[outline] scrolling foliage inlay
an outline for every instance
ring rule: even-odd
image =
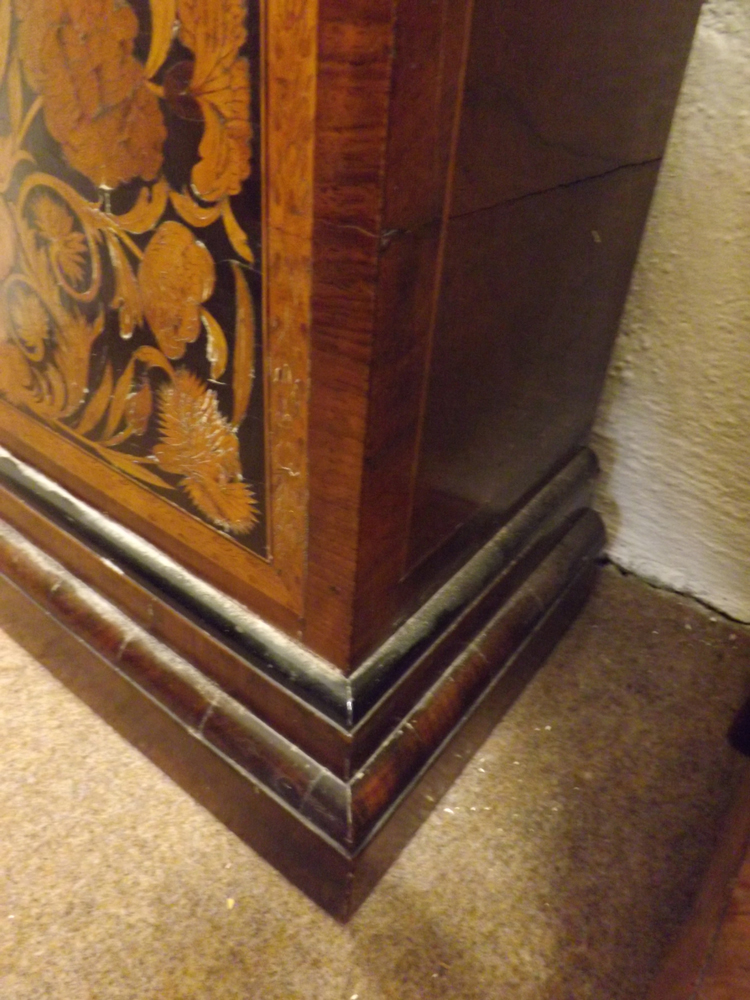
[[[261,223],[259,161],[259,15],[250,16],[242,0],[0,0],[0,393],[6,400],[56,428],[125,474],[256,549],[264,552],[264,453],[262,380],[254,377],[260,358],[260,255]]]

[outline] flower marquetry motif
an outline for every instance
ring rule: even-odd
[[[199,149],[200,160],[193,168],[191,178],[193,190],[202,200],[214,202],[239,193],[242,183],[250,174],[250,105],[249,68],[246,59],[239,57],[239,51],[246,37],[244,8],[240,0],[231,0],[218,4],[213,0],[180,0],[178,6],[179,38],[195,55],[189,84],[185,91],[197,101],[203,116],[204,130]]]
[[[18,53],[29,84],[38,91],[43,101],[45,123],[52,137],[59,142],[69,164],[89,178],[96,187],[113,189],[136,178],[154,180],[162,165],[166,129],[157,99],[147,86],[143,65],[133,55],[133,46],[140,27],[132,7],[114,0],[16,0],[16,9],[22,14]]]
[[[258,502],[244,475],[239,431],[253,399],[259,281],[247,270],[254,253],[235,212],[251,169],[251,79],[246,4],[241,0],[150,0],[61,0],[0,0],[0,34],[8,24],[8,36],[0,39],[0,119],[11,125],[0,136],[0,396],[49,424],[136,481],[181,504],[224,532],[245,536],[258,521]]]

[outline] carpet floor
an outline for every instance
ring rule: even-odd
[[[419,1000],[640,1000],[689,911],[740,772],[740,759],[725,742],[726,729],[750,690],[750,632],[691,601],[659,591],[608,566],[581,617],[352,921],[343,928],[325,915],[89,711],[7,635],[0,636],[0,996],[4,1000]]]

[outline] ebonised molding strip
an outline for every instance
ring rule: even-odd
[[[188,571],[134,533],[108,518],[8,452],[0,447],[0,479],[25,500],[78,536],[96,545],[114,563],[178,605],[230,647],[241,653],[252,667],[268,675],[343,728],[351,729],[366,715],[395,682],[483,590],[487,584],[540,535],[553,529],[570,513],[587,505],[598,468],[596,458],[588,448],[583,448],[439,590],[348,678],[302,645]]]
[[[503,603],[367,762],[349,782],[343,781],[236,701],[189,662],[158,641],[102,597],[9,526],[0,521],[0,572],[110,664],[113,668],[186,728],[194,739],[212,749],[320,833],[350,851],[357,851],[419,773],[439,754],[442,745],[469,714],[489,684],[503,673],[513,656],[581,570],[596,559],[604,540],[603,527],[597,514],[585,510],[507,602]]]

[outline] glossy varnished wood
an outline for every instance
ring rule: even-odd
[[[253,424],[265,447],[265,557],[101,461],[86,448],[4,401],[0,413],[7,445],[293,635],[349,675],[514,508],[564,462],[585,437],[646,207],[697,12],[697,3],[639,2],[620,12],[609,3],[577,0],[562,18],[543,0],[531,5],[474,0],[416,5],[405,0],[303,0],[294,3],[239,5],[251,30],[253,152],[244,204],[232,187],[237,211],[259,200],[261,218],[249,220],[263,282],[258,385],[264,403]],[[166,84],[149,83],[165,114],[190,110],[189,62],[175,63],[169,26],[153,19],[153,40],[133,57],[145,79],[166,56]],[[550,386],[550,373],[565,353],[564,385]],[[561,428],[538,448],[540,423]],[[176,95],[180,65],[188,90]],[[146,25],[145,0],[132,0]],[[559,343],[550,350],[556,328],[564,329]],[[178,26],[190,15],[175,8]]]
[[[452,194],[453,162],[458,131],[472,6],[470,0],[453,3],[444,2],[424,5],[400,3],[397,9],[392,80],[377,297],[362,488],[356,599],[354,610],[352,660],[356,662],[386,636],[392,622],[412,610],[397,587],[404,570],[409,535],[414,465],[417,451],[432,327],[442,272],[447,216]]]
[[[455,165],[455,176],[425,405],[408,564],[414,567],[448,543],[467,522],[501,518],[582,439],[590,426],[650,202],[700,3],[638,2],[622,6],[579,0],[559,10],[545,1],[498,3],[475,0]]]
[[[320,7],[320,68],[316,173],[316,222],[311,429],[310,569],[305,640],[349,673],[388,631],[400,611],[395,586],[401,573],[408,536],[409,500],[421,405],[421,392],[439,271],[439,262],[469,27],[470,3],[418,5],[369,1],[352,4],[323,2]]]
[[[322,5],[314,299],[311,464],[311,542],[306,639],[348,673],[450,572],[451,559],[465,557],[584,441],[609,355],[695,24],[699,3],[639,2],[621,11],[606,3],[581,0],[561,14],[542,1],[533,6],[478,0],[451,6],[395,4]]]
[[[178,582],[172,582],[164,567],[154,566],[135,536],[126,543],[122,530],[74,498],[46,488],[37,475],[8,457],[0,457],[0,470],[8,484],[0,489],[0,515],[82,581],[124,610],[132,622],[191,661],[225,692],[340,777],[348,779],[399,723],[497,606],[507,599],[555,543],[569,518],[583,510],[590,501],[596,464],[591,453],[583,451],[459,573],[446,590],[438,593],[398,632],[347,681],[330,669],[315,680],[304,649],[281,641],[269,645],[264,626],[254,640],[255,625],[219,614],[211,597],[197,594],[188,607]]]
[[[84,582],[112,601],[128,615],[132,621],[197,665],[227,693],[275,728],[279,733],[295,740],[297,744],[335,773],[346,774],[350,738],[342,730],[302,699],[295,696],[261,671],[252,669],[245,654],[230,647],[219,630],[209,630],[206,624],[192,620],[165,595],[130,573],[125,573],[107,553],[69,532],[9,490],[0,486],[0,517],[37,544]]]
[[[417,483],[415,523],[424,520],[436,494],[446,494],[465,504],[447,508],[442,524],[433,512],[431,537],[421,528],[409,556],[414,565],[460,526],[464,511],[506,513],[585,438],[594,415],[657,175],[657,164],[647,164],[451,220],[439,314],[436,326]]]
[[[261,6],[266,42],[264,65],[264,125],[268,136],[264,164],[266,236],[264,265],[266,309],[264,332],[268,362],[262,374],[267,384],[268,403],[265,432],[268,445],[269,492],[271,503],[270,532],[273,563],[292,599],[289,603],[299,618],[303,610],[306,563],[308,469],[307,453],[309,352],[311,316],[314,198],[314,165],[317,64],[316,38],[317,12],[314,0],[303,3],[274,3]]]
[[[386,145],[393,28],[392,4],[386,0],[320,0],[318,25],[319,79],[316,131],[316,147],[313,315],[311,342],[309,564],[304,640],[343,670],[349,669],[359,522],[359,506],[382,211],[381,187]]]
[[[86,54],[67,59],[69,38],[51,31],[61,10],[28,1],[7,14],[0,63],[0,99],[12,149],[1,182],[4,211],[2,286],[3,359],[0,374],[0,438],[13,449],[207,578],[295,633],[303,610],[307,517],[307,433],[317,21],[315,3],[268,5],[254,2],[181,4],[103,3],[91,18],[84,0],[67,10]],[[29,349],[23,335],[11,334],[30,302],[47,317],[46,349]],[[170,406],[190,429],[184,440],[168,431]],[[121,90],[100,82],[119,77]],[[215,446],[200,449],[207,434]]]
[[[289,606],[289,594],[283,582],[265,561],[241,552],[236,542],[189,515],[180,516],[159,498],[153,497],[138,483],[105,466],[74,443],[63,438],[0,399],[0,420],[2,424],[2,441],[16,454],[25,459],[74,492],[126,523],[195,572],[210,579],[251,606],[256,606],[274,622],[294,628],[298,618]],[[247,559],[255,569],[248,572]]]
[[[110,662],[44,611],[25,594],[0,575],[0,611],[4,629],[125,738],[254,849],[258,851],[319,904],[340,918],[346,917],[346,899],[342,900],[342,890],[351,880],[351,859],[330,840],[315,834],[308,824],[299,821],[274,797],[263,793],[242,771],[195,738],[189,730],[119,672],[113,670]]]
[[[584,512],[503,605],[359,772],[346,783],[251,713],[195,669],[8,526],[0,529],[0,574],[15,585],[0,582],[0,620],[45,663],[167,771],[337,917],[347,918],[425,816],[424,802],[415,797],[430,768],[457,733],[463,747],[475,744],[570,620],[572,608],[585,596],[602,539],[600,520]],[[442,791],[456,771],[455,765],[434,773],[431,788]]]
[[[601,523],[589,508],[597,464],[585,445],[657,172],[699,0],[636,0],[625,9],[610,0],[572,0],[563,14],[548,0],[439,0],[423,4],[408,0],[104,1],[112,19],[143,30],[122,49],[156,125],[126,186],[97,204],[98,173],[84,192],[83,221],[65,246],[74,271],[87,225],[125,248],[151,310],[132,341],[121,286],[100,285],[101,308],[110,316],[89,393],[66,415],[17,404],[7,377],[0,414],[0,575],[0,597],[23,634],[31,622],[48,644],[50,665],[105,716],[332,913],[348,916],[425,816],[427,795],[434,800],[543,658],[585,597],[603,541]],[[153,421],[138,450],[105,463],[92,443],[100,428],[109,457],[123,444],[107,427],[108,379],[120,404]],[[2,105],[21,136],[18,107],[46,85],[28,45],[23,55],[28,93],[12,78]],[[140,232],[125,211],[142,184],[194,229],[161,216]],[[192,263],[193,294],[170,296],[182,322],[158,324],[159,288],[172,289],[184,249]],[[221,85],[205,94],[195,67],[220,41],[226,50]],[[62,160],[44,160],[64,190],[83,160],[61,133]],[[147,154],[159,149],[159,113],[166,133],[182,135],[163,177]],[[26,238],[25,253],[0,259],[0,268],[38,268],[42,259]],[[109,370],[140,343],[138,384]],[[178,382],[191,424],[169,416]],[[0,229],[32,225],[0,204]],[[243,434],[255,481],[234,461]],[[179,465],[197,438],[203,441],[199,465]],[[50,284],[45,293],[68,315],[71,304]],[[152,242],[169,250],[141,268]],[[10,16],[20,17],[42,1],[25,0]],[[33,335],[15,347],[40,353]],[[235,324],[228,339],[211,319]],[[97,305],[85,304],[90,337]],[[46,121],[48,94],[33,107]],[[194,174],[195,158],[215,168]],[[56,346],[33,361],[44,368]]]

